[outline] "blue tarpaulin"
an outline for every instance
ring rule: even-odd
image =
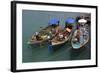
[[[72,24],[76,22],[74,18],[68,17],[70,18],[68,18],[64,21],[69,24]]]
[[[58,19],[54,18],[53,18],[49,21],[49,25],[58,25],[59,21]]]

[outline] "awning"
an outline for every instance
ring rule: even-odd
[[[50,18],[49,25],[58,25],[59,21],[59,20],[55,18],[52,18],[51,20]]]
[[[69,24],[72,24],[76,22],[74,18],[68,17],[70,18],[68,18],[64,21]]]

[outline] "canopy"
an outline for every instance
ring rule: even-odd
[[[81,19],[77,22],[82,23],[86,23],[88,21],[84,19]]]
[[[52,18],[51,20],[50,18],[49,25],[58,25],[59,21],[59,20],[55,18]]]
[[[68,17],[70,18],[68,18],[64,21],[69,24],[72,24],[76,22],[74,18]]]

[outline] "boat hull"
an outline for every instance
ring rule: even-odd
[[[42,40],[33,40],[31,39],[27,42],[27,44],[33,45],[32,44],[42,44],[42,43],[47,43],[47,41],[53,38],[53,36],[50,37],[49,39],[47,37],[45,39]],[[53,28],[53,29],[56,29],[58,26],[55,27],[49,26],[43,29],[39,32],[41,34],[42,33],[45,32],[47,35],[51,29]],[[48,36],[46,35],[46,36]],[[34,35],[33,35],[34,36]]]
[[[75,36],[77,32],[77,30],[76,30],[72,38],[71,42],[73,49],[79,49],[86,45],[86,42],[87,44],[89,40],[89,36],[88,34],[85,41],[83,41],[84,39],[82,40],[82,44],[81,42],[78,42],[74,40],[75,38]],[[80,38],[81,38],[81,37],[80,36]]]
[[[52,43],[54,42],[51,43],[53,48],[60,47],[64,45],[69,41],[70,41],[72,34],[71,32],[68,38],[67,38],[63,41],[59,43]]]

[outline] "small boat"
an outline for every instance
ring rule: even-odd
[[[56,46],[61,45],[68,41],[71,36],[72,32],[71,34],[72,29],[68,28],[66,28],[62,31],[63,33],[61,33],[61,35],[58,34],[58,35],[50,41],[52,42],[52,44],[51,42],[52,46]],[[64,34],[65,37],[62,36],[62,34]]]
[[[82,18],[83,19],[81,19],[77,22],[81,25],[77,25],[77,27],[73,35],[71,42],[72,46],[74,49],[78,49],[84,46],[89,40],[89,27],[87,23],[86,25],[87,21],[88,20],[86,20]]]
[[[65,28],[61,30],[58,34],[57,36],[56,34],[56,38],[55,36],[51,41],[51,43],[52,47],[62,45],[65,43],[71,38],[74,27],[74,25],[73,25],[75,22],[76,21],[72,18],[68,18],[65,23],[66,23]]]
[[[29,44],[39,44],[45,42],[46,42],[50,39],[53,38],[54,34],[53,30],[54,31],[58,26],[59,28],[59,20],[57,19],[52,19],[49,21],[49,25],[45,28],[44,27],[41,31],[37,32],[33,35],[32,34],[32,38],[26,43]]]

